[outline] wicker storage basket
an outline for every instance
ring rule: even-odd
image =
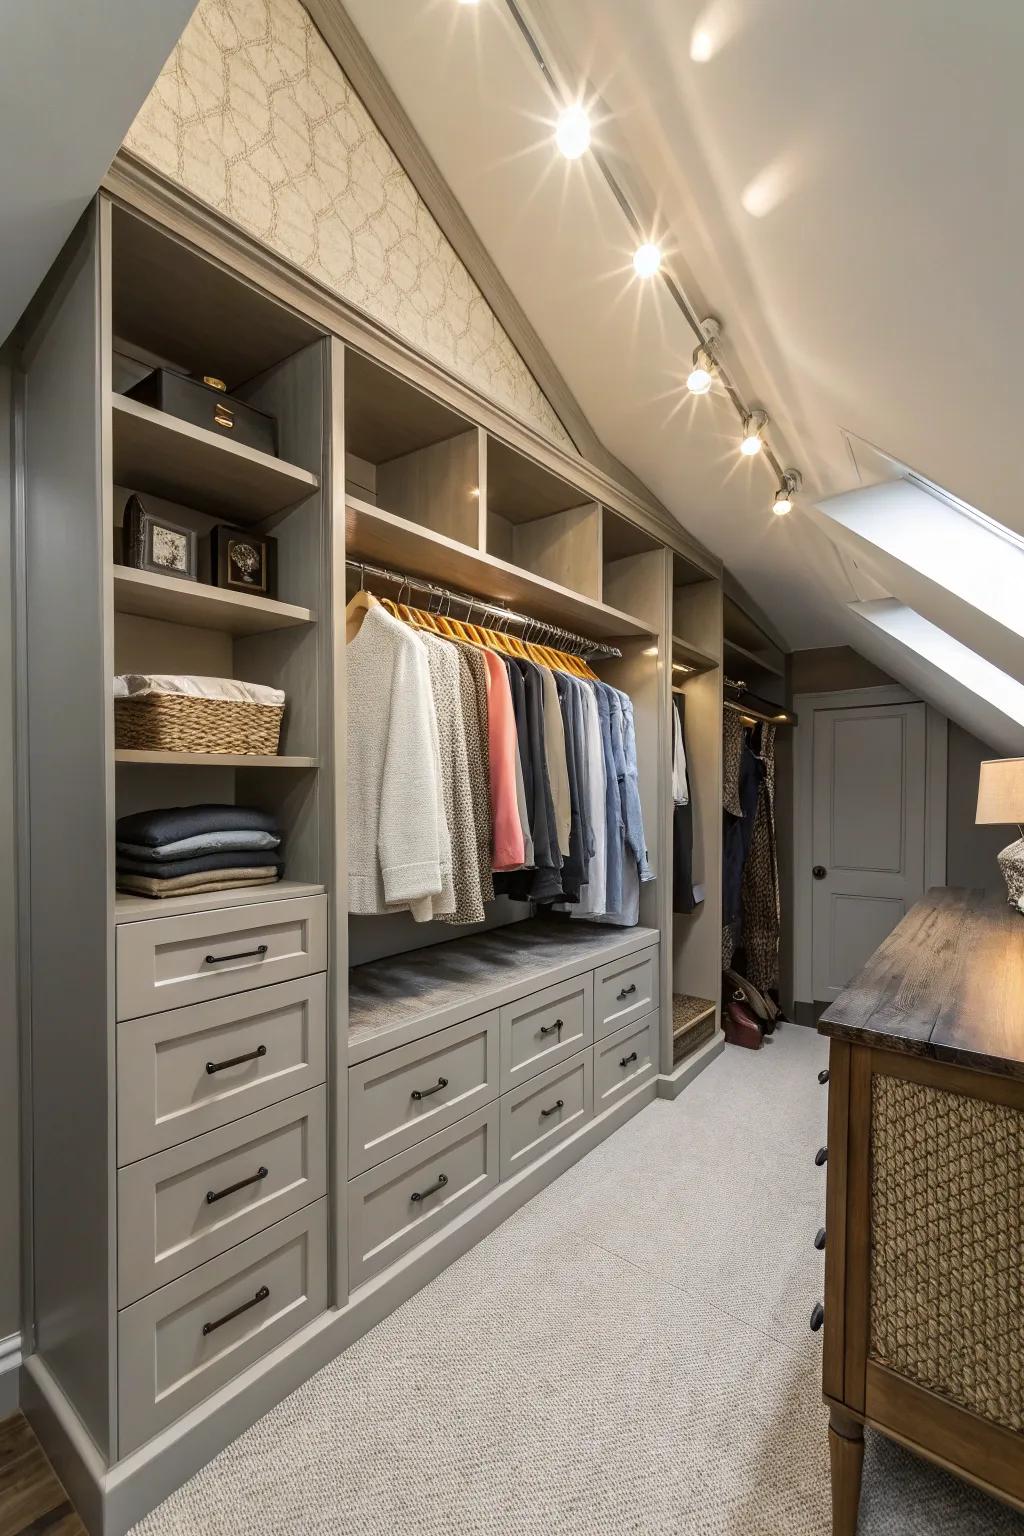
[[[115,699],[115,745],[117,749],[154,750],[192,753],[272,755],[278,752],[284,706],[155,693],[142,696]]]

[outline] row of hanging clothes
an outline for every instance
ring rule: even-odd
[[[723,718],[723,907],[722,920],[723,1024],[728,1040],[757,1048],[780,1016],[778,1001],[781,922],[781,899],[775,822],[775,746],[777,725],[771,720],[756,718],[727,703]],[[788,722],[785,712],[780,711],[777,719]]]
[[[377,598],[361,586],[346,608],[348,721],[347,764],[349,911],[362,916],[409,911],[415,920],[468,924],[484,921],[486,904],[499,895],[565,911],[572,916],[629,927],[639,921],[639,885],[651,878],[638,785],[635,721],[630,697],[600,680],[582,656],[471,621],[478,603],[460,597],[471,617],[462,621],[445,612]]]

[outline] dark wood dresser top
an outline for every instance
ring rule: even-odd
[[[935,887],[915,905],[874,954],[857,977],[820,1018],[819,1032],[833,1037],[1024,1079],[1024,915],[1009,906],[1004,891]]]

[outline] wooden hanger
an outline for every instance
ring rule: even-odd
[[[346,606],[345,615],[345,623],[346,643],[351,642],[359,632],[367,612],[380,604],[378,599],[364,588],[360,587]]]

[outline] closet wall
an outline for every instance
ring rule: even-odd
[[[13,372],[10,359],[0,351],[0,973],[6,980],[0,991],[0,1415],[15,1404],[17,1385],[16,1365],[20,1331],[20,1207],[19,1190],[20,1148],[18,1013],[16,950],[16,875],[14,809],[15,804],[13,618],[12,608],[13,548],[11,452]]]

